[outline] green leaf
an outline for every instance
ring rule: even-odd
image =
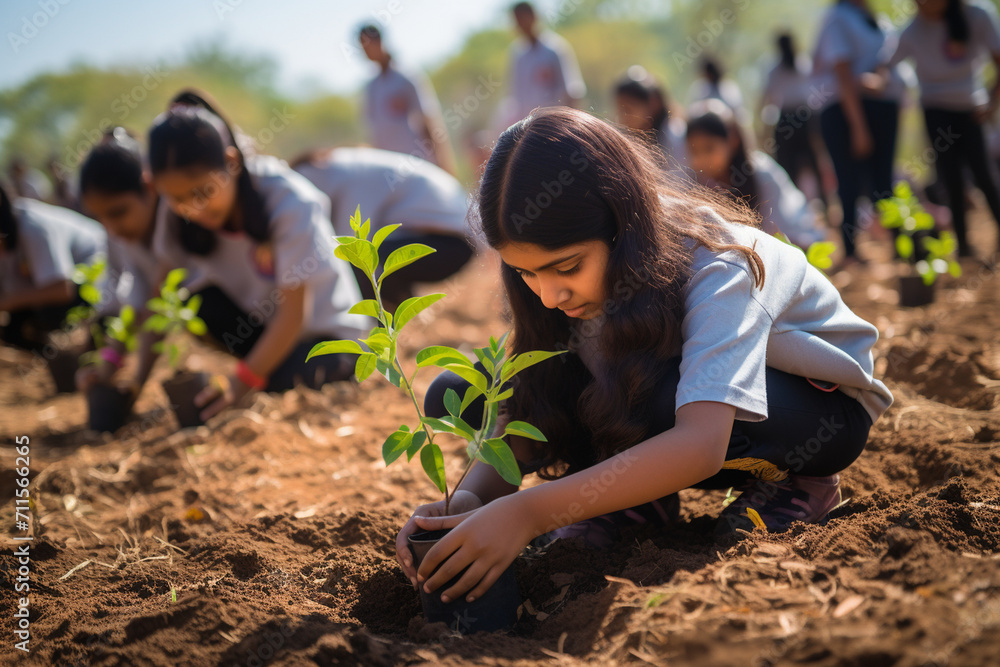
[[[359,238],[363,239],[367,239],[369,235],[371,226],[370,219],[366,219],[364,223],[360,226],[359,233]]]
[[[352,230],[358,232],[360,228],[361,224],[361,220],[360,205],[358,205],[355,212],[349,219],[349,224]]]
[[[459,414],[462,414],[478,397],[483,395],[483,393],[473,386],[467,387],[467,389],[460,406]]]
[[[182,268],[175,268],[168,273],[163,284],[163,290],[168,292],[171,291],[175,291],[183,280],[186,274],[186,269]]]
[[[441,419],[430,417],[421,417],[421,423],[425,424],[437,432],[444,432],[458,435],[456,427],[452,424]]]
[[[439,446],[435,444],[429,444],[420,450],[420,457],[422,466],[425,472],[441,493],[445,493],[446,487],[445,472],[443,458],[441,450]]]
[[[504,435],[514,435],[524,437],[538,441],[547,442],[546,438],[541,431],[532,425],[522,421],[512,421],[506,426]]]
[[[510,448],[502,438],[492,438],[485,441],[479,452],[483,460],[494,468],[504,480],[513,485],[520,486],[522,478],[517,461]]]
[[[196,336],[202,336],[208,334],[207,326],[201,318],[194,317],[186,322],[186,329],[192,334]]]
[[[423,244],[414,243],[406,245],[393,251],[386,259],[383,271],[378,280],[379,284],[389,275],[411,264],[421,258],[434,253],[435,249]]]
[[[376,330],[376,332],[371,334],[364,341],[367,346],[373,351],[380,354],[391,346],[392,342],[391,338],[386,334]]]
[[[438,345],[425,348],[416,354],[417,367],[420,368],[433,365],[438,366],[445,364],[455,364],[466,365],[472,369],[473,363],[466,358],[464,354],[451,347]]]
[[[413,456],[416,455],[427,440],[427,435],[424,430],[420,430],[413,433],[410,445],[407,450],[407,458],[408,462],[412,460]]]
[[[503,364],[501,371],[501,382],[505,383],[517,374],[525,369],[548,359],[565,353],[567,351],[563,350],[561,351],[533,351],[524,353],[513,357]]]
[[[495,366],[489,348],[476,348],[473,350],[479,361],[485,368],[488,373],[492,376],[495,371]]]
[[[469,383],[484,394],[488,392],[488,383],[487,378],[479,371],[470,365],[465,365],[454,363],[449,363],[441,367],[454,373]]]
[[[154,312],[163,313],[170,308],[169,304],[161,297],[153,297],[147,301],[147,307]]]
[[[361,383],[371,375],[376,369],[377,365],[376,363],[377,359],[376,355],[369,353],[364,353],[359,356],[356,363],[355,374],[358,382]]]
[[[396,310],[394,318],[395,327],[397,331],[402,330],[405,325],[421,312],[447,295],[438,293],[423,296],[411,297],[403,301]]]
[[[330,354],[343,353],[363,354],[365,352],[356,341],[348,340],[336,340],[334,341],[328,341],[316,344],[310,351],[306,359],[307,362],[314,356]]]
[[[948,262],[948,273],[953,277],[959,277],[962,275],[962,271],[961,267],[959,263],[953,260]]]
[[[379,310],[377,302],[373,299],[366,299],[353,305],[348,312],[351,314],[367,315],[377,319],[379,316]]]
[[[448,388],[445,393],[444,400],[444,404],[449,414],[453,416],[459,416],[461,413],[461,401],[456,391],[452,388]]]
[[[414,434],[400,429],[390,435],[385,441],[382,448],[382,454],[385,464],[389,465],[401,456],[410,446]]]
[[[202,295],[196,294],[191,297],[187,302],[186,307],[192,314],[192,316],[197,314],[202,304]]]
[[[143,330],[163,334],[170,328],[171,323],[169,318],[159,313],[153,313],[143,324]]]
[[[365,240],[359,240],[348,245],[341,245],[334,249],[335,256],[349,262],[361,270],[368,276],[372,276],[378,264],[378,255],[376,250],[370,242]]]
[[[489,402],[499,403],[511,397],[513,393],[513,388],[509,388],[499,394]]]
[[[469,440],[475,439],[476,435],[476,430],[464,420],[460,417],[456,416],[449,416],[441,419],[441,422],[451,425],[454,429],[453,433],[461,436]]]
[[[97,305],[101,300],[101,294],[99,289],[92,284],[83,284],[79,289],[80,296],[83,300],[92,305]]]
[[[913,256],[914,248],[913,238],[905,234],[901,234],[896,237],[895,243],[897,252],[901,258],[908,259]]]
[[[377,369],[384,378],[398,388],[402,388],[402,377],[394,365],[380,358],[378,358],[376,362]]]
[[[820,270],[825,270],[830,268],[833,263],[831,256],[837,247],[833,242],[821,241],[812,243],[808,248],[806,254],[808,262]]]
[[[129,327],[135,323],[135,308],[129,304],[122,307],[119,318],[126,327]]]
[[[932,230],[935,224],[933,216],[926,212],[921,210],[913,213],[913,217],[915,224],[915,229],[921,231]]]
[[[401,226],[400,224],[391,224],[385,226],[378,230],[376,232],[372,240],[373,245],[378,249],[379,249],[382,243],[393,231]]]

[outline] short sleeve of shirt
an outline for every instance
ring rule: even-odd
[[[973,28],[981,33],[983,46],[992,54],[1000,54],[1000,21],[995,7],[988,3],[978,3],[967,7]]]
[[[747,268],[732,261],[717,259],[696,271],[689,281],[685,291],[685,315],[682,322],[682,358],[675,407],[699,401],[712,401],[732,405],[737,409],[736,419],[744,421],[760,421],[768,418],[765,373],[767,344],[772,320],[752,294],[752,277]]]
[[[58,280],[71,279],[75,265],[70,245],[71,239],[67,238],[57,238],[57,235],[43,225],[29,224],[23,226],[23,238],[25,253],[31,272],[33,282],[36,287],[44,287]]]
[[[558,69],[563,89],[570,98],[577,99],[583,98],[586,93],[586,87],[574,52],[569,43],[564,41],[556,50],[560,65]],[[566,104],[571,100],[565,100]]]
[[[887,40],[883,51],[879,57],[880,62],[886,63],[890,68],[913,56],[913,43],[914,29],[911,23],[900,35],[894,46],[892,40]]]
[[[840,62],[851,61],[852,47],[848,33],[848,28],[840,17],[834,13],[829,19],[819,37],[816,56],[830,67]]]

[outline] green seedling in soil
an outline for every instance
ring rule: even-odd
[[[200,295],[189,296],[187,289],[180,286],[186,274],[186,270],[178,267],[168,273],[157,297],[151,298],[147,303],[147,307],[152,313],[143,324],[143,330],[157,333],[164,338],[153,345],[153,351],[160,353],[167,349],[170,366],[176,371],[182,356],[182,343],[171,339],[177,334],[189,333],[200,337],[208,332],[203,320],[197,316],[202,300]]]
[[[103,344],[103,332],[97,321],[97,307],[100,303],[102,297],[100,289],[97,285],[106,268],[106,260],[101,258],[90,264],[80,263],[75,266],[72,277],[74,283],[78,284],[78,292],[84,303],[68,310],[65,319],[66,324],[73,327],[81,325],[89,325],[95,344],[100,348]]]
[[[961,276],[961,267],[953,258],[957,245],[954,235],[946,231],[940,233],[938,239],[928,235],[935,227],[934,218],[924,209],[906,181],[900,181],[894,186],[893,196],[877,201],[876,205],[881,217],[881,225],[887,228],[899,230],[895,243],[897,254],[904,260],[911,264],[927,286],[933,284],[938,274],[948,273],[954,277]],[[919,256],[917,250],[917,239],[923,246],[923,257]]]
[[[103,330],[98,325],[98,330],[101,336],[100,340],[95,334],[95,342],[102,340],[113,340],[121,343],[127,352],[132,352],[136,349],[137,341],[135,333],[136,325],[136,317],[134,307],[130,305],[124,305],[118,316],[106,318]],[[95,350],[82,355],[80,360],[81,366],[99,362],[101,358],[99,352]]]
[[[723,508],[727,507],[730,504],[737,499],[738,496],[734,495],[733,492],[734,487],[729,487],[723,500],[722,504]]]
[[[371,220],[361,221],[360,206],[349,221],[355,235],[339,237],[335,255],[357,267],[371,282],[376,297],[356,303],[348,312],[376,318],[377,324],[362,341],[338,340],[316,344],[306,359],[323,354],[346,353],[358,355],[355,374],[360,383],[376,372],[405,392],[412,402],[419,421],[417,426],[402,425],[385,440],[381,451],[387,466],[405,454],[409,462],[418,455],[425,474],[445,496],[445,509],[447,513],[453,493],[447,483],[442,452],[434,437],[442,432],[464,438],[469,461],[454,488],[459,487],[476,460],[494,467],[503,479],[514,485],[521,484],[521,471],[504,437],[517,436],[545,442],[545,436],[535,427],[523,421],[510,421],[501,433],[495,434],[501,404],[514,393],[509,383],[520,371],[564,352],[536,351],[510,356],[506,348],[507,333],[499,339],[491,337],[488,346],[473,351],[487,373],[482,372],[460,351],[442,344],[428,347],[415,354],[416,369],[408,376],[398,357],[398,339],[405,326],[421,312],[446,296],[440,293],[408,298],[391,313],[386,310],[380,291],[385,277],[436,251],[432,247],[415,243],[398,248],[387,256],[379,271],[379,247],[399,225],[390,225],[377,230],[369,241]],[[453,372],[471,385],[461,398],[453,389],[447,390],[444,400],[448,416],[439,419],[425,416],[412,386],[419,370],[431,366]],[[468,423],[460,416],[478,397],[484,397],[486,407],[480,424],[473,425]]]

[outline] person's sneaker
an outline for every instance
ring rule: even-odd
[[[741,495],[723,510],[715,529],[716,540],[740,539],[742,535],[737,529],[752,532],[755,526],[747,511],[748,507],[755,510],[769,532],[784,532],[796,521],[810,523],[819,521],[841,502],[838,474],[827,477],[815,477],[799,475],[791,475],[781,483],[754,479],[741,487]]]
[[[649,523],[666,527],[676,525],[679,519],[679,496],[675,493],[639,506],[602,515],[553,530],[534,539],[531,544],[537,548],[543,548],[559,539],[582,538],[584,545],[594,549],[604,549],[610,547],[618,538],[622,528]]]

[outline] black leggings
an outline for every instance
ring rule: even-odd
[[[266,327],[266,323],[246,313],[219,287],[212,285],[197,292],[203,299],[198,315],[205,321],[210,336],[236,358],[244,358],[256,344]],[[314,389],[330,382],[347,380],[353,376],[357,355],[345,354],[322,355],[305,362],[306,356],[316,343],[336,338],[332,335],[298,343],[271,374],[265,391],[285,391],[301,383]]]
[[[804,170],[812,172],[816,180],[819,196],[825,210],[828,206],[816,149],[813,142],[813,137],[819,133],[818,119],[809,109],[809,116],[803,119],[798,109],[783,110],[774,130],[775,150],[775,159],[801,191],[801,175]]]
[[[964,166],[968,166],[976,185],[983,194],[992,213],[995,222],[1000,223],[1000,197],[994,172],[987,155],[985,141],[981,124],[976,121],[971,111],[957,111],[935,108],[924,108],[924,114],[930,147],[934,154],[938,178],[945,186],[952,215],[952,220],[960,255],[971,254],[967,236]]]
[[[855,255],[855,239],[858,231],[856,201],[864,193],[873,203],[892,194],[892,179],[899,111],[899,104],[895,101],[862,99],[863,112],[874,143],[873,152],[865,159],[858,160],[851,154],[850,130],[840,103],[836,103],[821,112],[820,121],[823,138],[834,166],[838,184],[838,194],[843,212],[841,226],[845,255],[850,257]]]
[[[434,248],[436,252],[390,275],[382,284],[381,290],[386,301],[392,304],[398,304],[413,295],[412,291],[414,283],[430,283],[442,281],[458,272],[472,257],[473,249],[465,239],[457,236],[438,234],[427,234],[416,237],[395,239],[391,236],[379,247],[379,255],[382,262],[395,250],[410,243],[421,243]],[[370,281],[359,269],[353,267],[363,298],[374,299],[374,293]]]
[[[735,421],[723,470],[694,486],[698,488],[725,488],[741,485],[752,477],[773,481],[784,479],[787,475],[828,476],[847,468],[864,450],[872,423],[871,417],[859,402],[839,390],[825,391],[816,387],[807,379],[767,367],[766,372],[768,419],[757,422]],[[680,375],[680,357],[675,357],[657,387],[655,402],[658,408],[650,426],[648,437],[669,430],[675,423],[675,398]],[[449,372],[443,372],[432,382],[425,399],[425,411],[428,416],[441,417],[446,414],[442,398],[449,387],[462,396],[469,383]],[[483,403],[481,398],[462,414],[470,424],[481,424]]]

